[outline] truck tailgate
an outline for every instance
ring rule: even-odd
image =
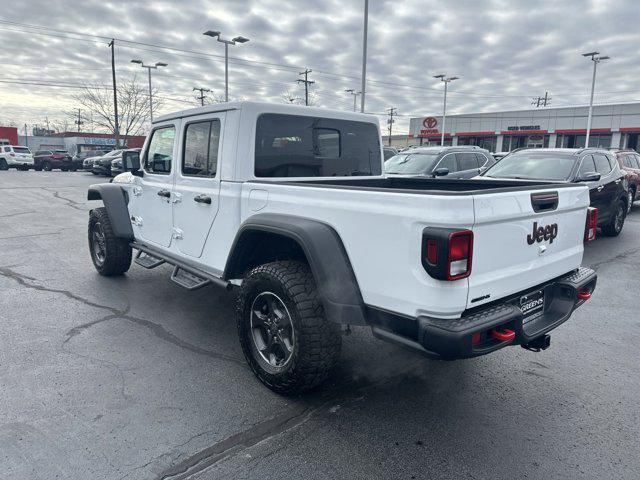
[[[466,308],[472,308],[527,289],[578,268],[581,264],[586,216],[586,208],[589,204],[589,192],[586,186],[577,185],[571,187],[534,189],[526,191],[511,191],[474,196],[475,221],[473,228],[474,237],[472,273],[469,278],[469,291]],[[553,208],[555,194],[558,205]]]

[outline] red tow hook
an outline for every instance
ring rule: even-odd
[[[590,299],[591,295],[591,292],[587,290],[579,290],[577,293],[577,298],[581,300],[586,300]]]
[[[503,330],[492,329],[489,333],[491,337],[497,340],[502,341],[512,341],[515,337],[515,331],[507,328],[501,329]]]

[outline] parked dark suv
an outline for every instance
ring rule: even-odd
[[[390,175],[417,176],[440,177],[469,179],[476,176],[494,164],[495,160],[487,150],[474,146],[456,146],[454,147],[417,147],[406,150],[392,157],[385,162],[385,172]]]
[[[616,236],[622,231],[628,208],[628,185],[625,172],[621,169],[613,153],[605,150],[591,148],[587,149],[548,148],[546,149],[525,149],[513,152],[485,172],[481,178],[500,178],[524,180],[536,180],[584,183],[589,186],[591,206],[598,209],[597,225],[602,228],[603,235]]]
[[[63,171],[74,171],[79,168],[72,162],[72,158],[66,150],[40,150],[35,152],[34,157],[34,166],[35,170],[39,171],[43,170],[48,171],[55,169],[59,169]]]
[[[616,156],[619,165],[626,174],[629,187],[628,196],[628,211],[630,211],[633,203],[635,200],[640,199],[640,154],[639,154],[633,150],[613,150],[612,153]]]

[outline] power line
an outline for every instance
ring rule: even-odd
[[[548,92],[545,92],[545,96],[543,97],[534,97],[531,103],[531,104],[537,108],[544,106],[546,107],[552,98],[548,97]]]

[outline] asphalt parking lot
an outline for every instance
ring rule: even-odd
[[[94,271],[86,244],[87,211],[98,203],[86,201],[86,187],[99,179],[86,173],[0,171],[0,479],[100,479],[443,478],[618,478],[637,479],[640,474],[639,368],[640,204],[634,207],[619,238],[601,238],[586,247],[584,264],[598,269],[598,286],[594,298],[553,334],[551,349],[537,354],[513,347],[483,358],[449,363],[429,360],[374,339],[364,328],[344,337],[342,361],[325,389],[294,399],[281,397],[262,387],[245,364],[236,336],[232,295],[210,286],[191,293],[169,281],[170,267],[164,266],[149,271],[134,265],[124,278],[103,278]]]

